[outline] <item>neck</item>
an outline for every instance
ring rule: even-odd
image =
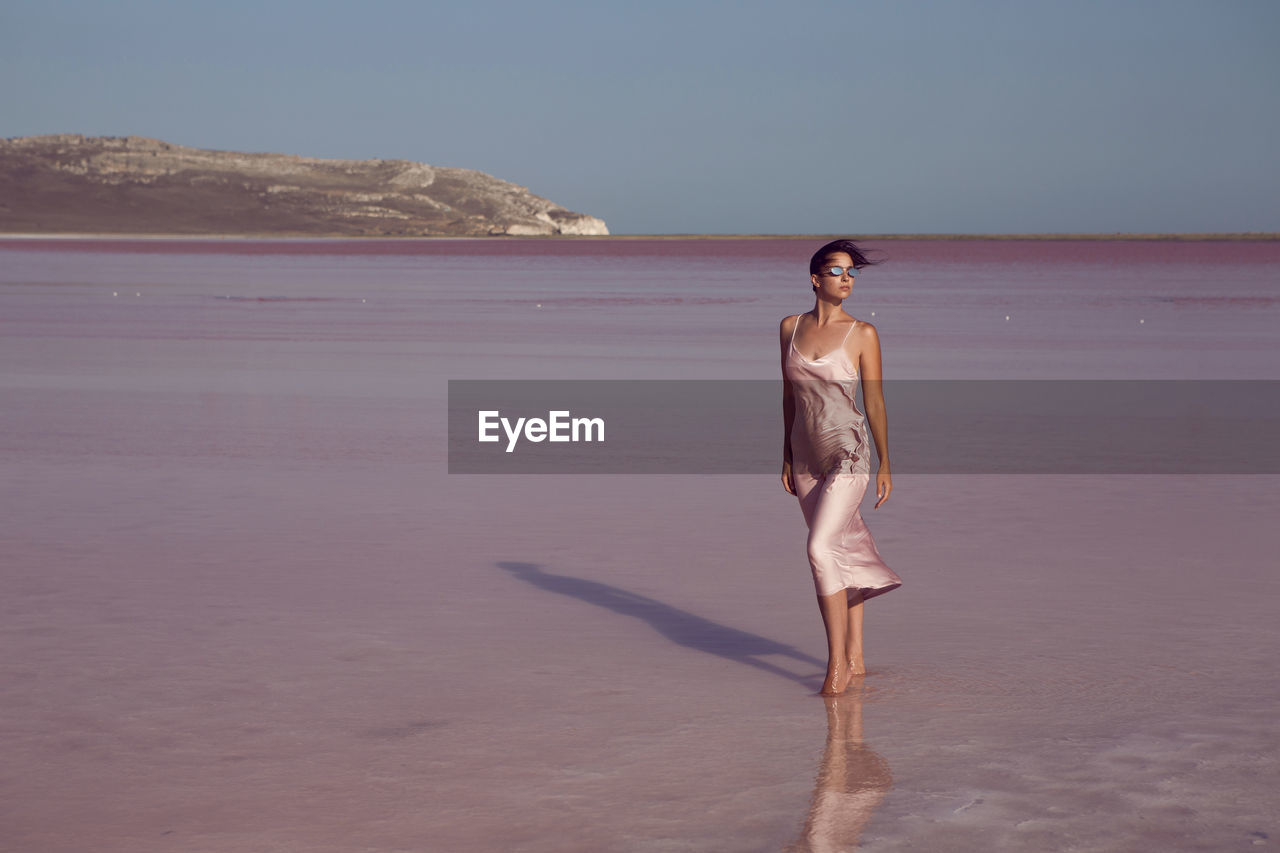
[[[842,306],[842,302],[825,300],[820,297],[816,300],[813,313],[819,325],[823,325],[833,319],[847,315]]]

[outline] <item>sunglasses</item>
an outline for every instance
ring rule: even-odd
[[[823,270],[823,274],[838,277],[842,276],[847,272],[850,277],[856,276],[856,269],[852,266],[847,268],[836,266],[832,266]]]

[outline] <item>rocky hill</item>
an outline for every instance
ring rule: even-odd
[[[404,160],[343,160],[205,150],[139,137],[85,137],[76,134],[0,139],[0,233],[240,234],[373,236],[608,235],[602,219],[570,211],[521,187],[473,170],[436,167]]]

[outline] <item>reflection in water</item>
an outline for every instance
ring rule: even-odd
[[[824,669],[825,663],[789,645],[724,625],[648,597],[598,581],[546,572],[536,563],[505,561],[496,564],[523,581],[542,589],[578,599],[644,621],[669,640],[683,646],[719,656],[811,686],[816,682],[813,675],[799,675],[762,658],[769,656],[787,658]]]
[[[826,745],[818,773],[811,805],[800,838],[787,849],[793,851],[845,851],[854,849],[874,810],[892,786],[892,777],[887,761],[864,744],[862,736],[862,709],[864,685],[856,680],[842,696],[825,697],[828,727]]]

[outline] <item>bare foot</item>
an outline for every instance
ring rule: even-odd
[[[861,656],[857,658],[851,658],[848,662],[848,672],[850,677],[857,676],[862,676],[866,674],[865,666]]]
[[[827,676],[821,689],[820,694],[826,696],[837,696],[843,694],[848,685],[850,675],[847,670],[843,670],[837,665],[829,666]]]

